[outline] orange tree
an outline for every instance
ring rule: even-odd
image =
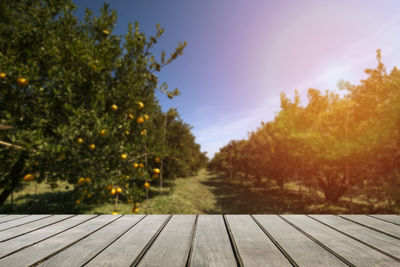
[[[326,201],[336,202],[347,193],[352,196],[352,190],[364,191],[364,196],[369,202],[373,199],[386,200],[389,207],[393,202],[399,205],[400,179],[399,133],[400,117],[400,72],[396,67],[388,74],[381,61],[381,55],[379,49],[377,53],[378,64],[377,68],[365,70],[369,77],[356,86],[343,82],[339,85],[348,91],[345,98],[328,91],[324,94],[315,89],[308,89],[308,103],[304,106],[300,105],[300,100],[297,94],[292,102],[285,95],[281,95],[281,110],[273,121],[264,124],[258,129],[250,134],[246,146],[237,153],[247,164],[242,163],[241,171],[256,179],[257,185],[263,177],[274,180],[282,187],[287,180],[297,180],[305,185],[322,191]],[[233,153],[236,149],[231,142],[220,150],[211,161],[210,167],[216,170],[226,172]],[[243,157],[247,153],[249,157]]]
[[[0,8],[0,156],[0,205],[4,202],[13,190],[21,184],[22,176],[32,174],[37,181],[54,182],[58,180],[65,180],[75,185],[76,203],[88,200],[103,200],[114,191],[127,200],[143,196],[145,182],[151,179],[153,165],[146,164],[146,158],[155,157],[157,150],[162,150],[163,144],[157,144],[157,136],[161,135],[161,125],[157,125],[156,117],[162,114],[154,93],[157,89],[171,97],[178,94],[177,90],[169,92],[165,83],[160,86],[156,74],[165,66],[181,55],[185,45],[180,43],[174,52],[167,59],[163,50],[159,61],[151,51],[164,29],[157,25],[155,36],[147,37],[139,28],[138,24],[131,25],[123,38],[112,33],[117,18],[116,13],[105,4],[99,17],[94,17],[88,9],[83,22],[72,15],[76,7],[68,0],[41,1],[27,1],[2,1]]]

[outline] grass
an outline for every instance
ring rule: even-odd
[[[272,182],[261,187],[254,186],[251,181],[245,181],[238,179],[231,179],[203,170],[199,171],[197,175],[173,180],[167,180],[162,194],[160,196],[157,186],[151,187],[149,193],[149,200],[140,203],[138,214],[245,214],[324,213],[336,214],[341,213],[352,213],[349,197],[343,197],[337,204],[326,203],[321,192],[314,192],[293,182],[286,184],[284,189],[280,190],[278,186]],[[31,183],[22,191],[14,194],[14,204],[7,201],[5,205],[0,208],[0,213],[10,213],[37,214],[41,213],[88,214],[110,214],[114,208],[114,203],[108,202],[100,205],[86,204],[75,205],[72,192],[73,186],[63,183],[59,183],[57,188],[53,189],[48,185]],[[352,205],[354,213],[394,213],[386,209],[384,202],[372,209],[361,195],[353,195]],[[132,214],[132,204],[118,203],[118,214]],[[35,184],[37,188],[37,195],[35,195]]]

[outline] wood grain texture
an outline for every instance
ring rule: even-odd
[[[393,223],[400,226],[400,216],[396,215],[392,215],[387,214],[383,215],[369,215],[369,216],[383,220],[389,222]]]
[[[162,266],[166,267],[185,266],[188,258],[196,217],[196,215],[174,215],[169,221],[163,230],[143,257],[138,266]]]
[[[24,217],[14,220],[10,221],[0,224],[0,233],[5,230],[8,229],[33,222],[50,216],[52,215],[29,215],[31,216]]]
[[[353,221],[381,232],[386,233],[395,237],[400,238],[400,227],[391,223],[387,222],[374,218],[364,215],[341,215],[339,216]]]
[[[391,237],[362,226],[334,215],[311,215],[311,217],[316,219],[344,233],[378,249],[390,255],[399,260],[400,252],[400,240]]]
[[[336,231],[304,215],[282,215],[282,217],[286,219],[323,244],[335,253],[336,253],[351,263],[358,266],[374,265],[379,266],[394,266],[398,265],[398,262],[391,258],[359,242]]]
[[[246,266],[292,266],[288,260],[263,231],[249,215],[226,215],[226,218],[235,243],[242,262]]]
[[[197,225],[191,258],[191,266],[214,266],[218,267],[229,266],[238,266],[232,248],[222,215],[199,215]]]
[[[346,264],[313,241],[280,218],[276,215],[254,215],[254,217],[282,247],[299,266],[347,266]]]
[[[0,225],[4,223],[9,221],[18,219],[20,218],[30,216],[28,215],[6,215],[8,216],[1,217],[0,220]]]
[[[60,267],[65,266],[81,266],[87,262],[121,236],[126,231],[132,227],[145,216],[141,215],[126,215],[116,220],[84,239],[78,242],[40,264],[39,266],[56,266]]]
[[[74,227],[79,224],[94,218],[96,215],[78,215],[63,221],[54,224],[23,235],[7,241],[0,243],[0,258],[2,258],[9,254],[42,241],[50,237],[58,234],[64,231]]]
[[[130,266],[137,259],[148,244],[160,229],[169,217],[168,215],[148,215],[142,220],[117,240],[89,262],[86,266]]]
[[[59,234],[28,247],[6,257],[0,260],[0,266],[29,266],[35,264],[71,245],[114,220],[118,218],[117,216],[107,215],[102,215],[85,222]]]
[[[10,229],[4,230],[0,232],[0,242],[10,239],[14,237],[22,235],[32,231],[34,231],[41,228],[46,227],[52,224],[71,217],[74,215],[55,215],[57,216],[52,216],[44,218],[43,219],[28,223],[29,224],[24,224]]]

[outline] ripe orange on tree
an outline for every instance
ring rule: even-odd
[[[121,159],[127,159],[127,154],[121,154],[120,158],[121,156]]]
[[[26,78],[21,77],[17,79],[17,83],[22,86],[24,86],[28,85],[28,82]]]
[[[144,168],[144,164],[143,163],[139,163],[139,167],[142,168]]]
[[[138,117],[137,119],[137,123],[140,124],[142,124],[144,121],[143,117]]]
[[[0,72],[0,78],[5,78],[6,77],[6,73],[2,72]]]
[[[132,114],[128,114],[128,118],[130,119],[134,119],[134,116]]]
[[[146,135],[147,131],[146,129],[145,129],[141,131],[140,134],[141,135]]]
[[[160,173],[160,169],[156,168],[154,168],[153,171],[155,174],[159,174]]]
[[[149,120],[149,116],[146,114],[143,116],[146,121]]]
[[[107,130],[106,129],[102,129],[100,133],[100,135],[104,137],[105,135],[106,137]]]
[[[90,183],[91,182],[91,178],[87,177],[86,176],[85,181],[86,183]]]
[[[123,190],[119,187],[115,190],[119,193],[123,192],[121,191]]]
[[[89,147],[89,149],[94,150],[95,148],[95,144],[90,144]]]
[[[79,185],[83,185],[85,183],[85,179],[86,178],[83,177],[79,178],[78,183]]]
[[[111,108],[113,111],[117,111],[118,110],[118,106],[114,104],[111,106]]]
[[[113,195],[116,193],[116,189],[114,188],[113,187],[110,193]]]
[[[143,103],[139,101],[138,103],[137,101],[137,105],[138,109],[143,109],[144,108],[144,104]]]
[[[103,31],[102,29],[102,33],[106,35],[109,35],[109,31],[104,29]]]
[[[81,138],[78,138],[77,141],[78,144],[81,144],[85,141]]]
[[[155,163],[160,163],[161,161],[162,160],[158,157],[157,157],[154,159]]]
[[[144,186],[145,188],[149,188],[150,186],[151,185],[147,182],[145,182]]]
[[[23,178],[24,181],[32,181],[34,179],[34,175],[30,173],[28,174],[26,174]]]
[[[138,163],[134,163],[132,164],[134,168],[138,168]]]

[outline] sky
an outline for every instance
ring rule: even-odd
[[[261,122],[271,121],[280,108],[280,95],[283,91],[288,97],[293,97],[294,90],[298,90],[302,99],[302,103],[306,103],[306,93],[309,88],[338,91],[336,84],[341,79],[356,84],[367,77],[363,70],[377,66],[376,50],[381,49],[383,62],[389,71],[395,66],[400,66],[400,0],[337,0],[333,1],[259,0],[168,0],[137,0],[131,1],[109,0],[110,7],[117,11],[118,19],[113,34],[122,35],[127,32],[128,23],[138,21],[141,29],[149,36],[156,32],[156,24],[160,23],[166,30],[153,51],[158,56],[164,48],[168,56],[180,42],[187,41],[187,45],[182,56],[162,70],[158,75],[160,82],[168,82],[170,90],[176,87],[182,92],[180,96],[169,99],[164,94],[156,94],[164,111],[172,107],[177,108],[182,119],[193,127],[192,131],[201,147],[210,158],[231,140],[246,138],[250,132],[261,126]],[[96,15],[105,1],[81,0],[73,0],[78,7],[77,15],[81,17],[85,9],[90,8]]]

